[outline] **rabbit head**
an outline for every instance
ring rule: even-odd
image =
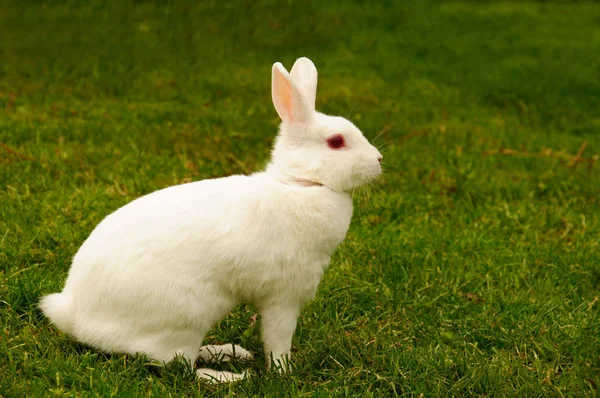
[[[355,125],[342,117],[329,116],[315,111],[315,104],[317,84],[317,71],[315,65],[307,58],[301,58],[296,61],[290,73],[279,62],[274,64],[272,70],[272,97],[275,108],[282,121],[272,154],[271,162],[268,169],[290,179],[306,183],[324,185],[335,191],[349,191],[377,177],[381,172],[380,163],[383,157],[376,148],[372,146]]]

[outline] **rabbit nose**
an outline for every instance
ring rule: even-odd
[[[380,155],[378,158],[378,162],[381,163],[383,158],[384,157]]]

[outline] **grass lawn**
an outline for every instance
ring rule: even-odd
[[[223,1],[175,2],[28,1],[0,2],[0,396],[83,395],[112,396],[509,396],[595,396],[600,386],[600,29],[600,4],[584,2],[441,2],[324,2]],[[152,366],[142,357],[107,355],[77,343],[53,327],[35,306],[41,295],[60,290],[75,252],[101,218],[139,196],[174,184],[261,169],[267,161],[279,121],[270,98],[270,69],[276,60],[290,67],[297,56],[311,57],[321,73],[316,107],[327,113],[349,116],[383,150],[385,171],[380,188],[356,193],[354,221],[344,243],[335,253],[315,300],[303,310],[294,340],[294,372],[283,376],[266,372],[254,307],[240,306],[209,333],[206,344],[236,342],[257,354],[251,379],[236,384],[212,386],[200,383],[182,365]]]

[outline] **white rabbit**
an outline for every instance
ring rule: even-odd
[[[265,171],[173,186],[136,199],[105,218],[94,230],[75,255],[63,292],[42,297],[40,307],[56,326],[76,339],[107,352],[142,353],[156,360],[167,362],[179,354],[193,364],[199,357],[225,359],[234,356],[250,358],[249,352],[238,346],[202,346],[202,341],[209,329],[240,302],[253,303],[260,311],[265,355],[281,370],[286,370],[293,335],[302,306],[315,296],[318,285],[334,251],[347,234],[352,214],[351,190],[377,177],[381,172],[382,155],[364,137],[357,127],[344,118],[328,116],[314,111],[318,71],[308,58],[299,58],[289,74],[280,62],[272,67],[272,100],[282,121],[270,162]],[[198,377],[219,381],[233,381],[246,375],[205,369],[197,369]]]

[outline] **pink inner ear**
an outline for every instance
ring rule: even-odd
[[[285,84],[285,88],[282,93],[282,99],[289,118],[290,122],[293,122],[292,111],[292,100],[291,93],[292,89],[289,83],[286,79],[282,77],[283,83]]]

